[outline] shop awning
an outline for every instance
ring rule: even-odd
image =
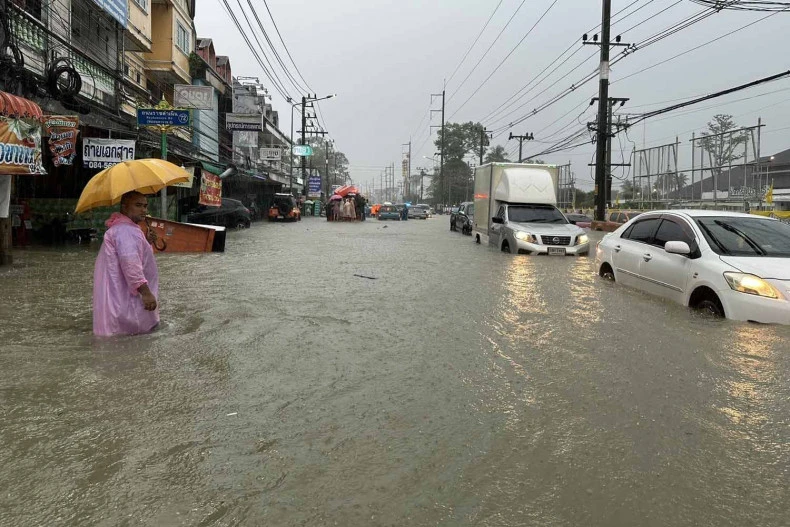
[[[0,115],[7,117],[18,118],[25,118],[41,120],[43,116],[41,108],[35,103],[27,99],[9,94],[5,92],[0,91]]]
[[[203,161],[201,161],[202,168],[215,175],[220,175],[227,169],[221,166],[210,163]]]

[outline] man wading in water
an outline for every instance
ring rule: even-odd
[[[158,301],[158,271],[153,251],[142,230],[137,224],[146,218],[148,205],[146,196],[138,192],[129,192],[122,197],[120,212],[114,212],[106,222],[108,228],[95,264],[93,298],[93,331],[95,335],[105,336],[146,333],[155,328],[159,322]],[[149,229],[149,236],[155,237],[153,231]]]

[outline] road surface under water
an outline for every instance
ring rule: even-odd
[[[162,328],[150,335],[99,340],[91,337],[91,272],[98,247],[18,251],[14,268],[0,270],[0,483],[0,525],[273,525],[398,526],[402,525],[563,526],[590,525],[788,526],[790,512],[790,328],[716,321],[595,277],[592,258],[515,257],[473,244],[469,237],[448,232],[446,215],[424,221],[333,223],[312,217],[296,224],[266,224],[230,234],[225,254],[160,255]]]

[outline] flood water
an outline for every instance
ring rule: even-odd
[[[592,258],[515,257],[473,244],[470,237],[449,232],[446,215],[423,221],[335,224],[311,217],[297,224],[255,224],[251,229],[229,233],[225,254],[159,255],[162,327],[151,335],[98,340],[91,336],[92,269],[98,246],[16,251],[14,268],[0,270],[0,525],[397,526],[413,525],[548,526],[790,526],[790,328],[710,320],[683,308],[606,282],[594,275]]]

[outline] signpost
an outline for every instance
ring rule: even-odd
[[[315,198],[320,197],[321,193],[321,176],[310,176],[308,179],[308,197]]]
[[[160,159],[167,160],[167,133],[171,131],[173,127],[180,126],[190,126],[191,122],[191,114],[190,110],[176,109],[163,98],[155,108],[138,108],[137,113],[138,126],[148,126],[158,130],[161,134],[161,152]],[[165,187],[160,192],[161,212],[163,219],[167,219],[167,192]]]
[[[313,152],[311,145],[294,145],[292,151],[294,155],[303,157],[312,156]]]

